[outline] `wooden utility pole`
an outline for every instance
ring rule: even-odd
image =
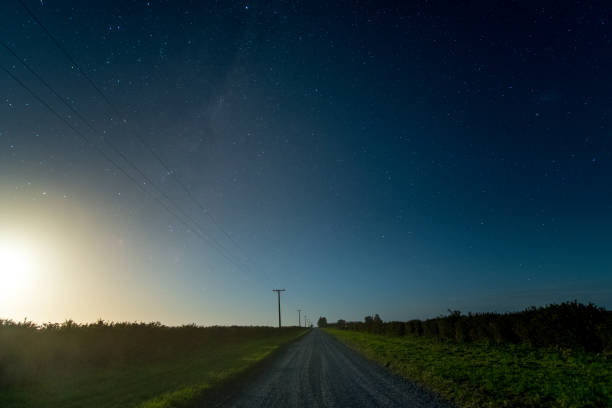
[[[277,292],[278,298],[278,314],[279,324],[279,328],[281,328],[281,315],[280,296],[280,292],[285,291],[285,289],[273,289],[274,292]]]
[[[301,327],[301,309],[296,310],[298,311],[298,326]]]

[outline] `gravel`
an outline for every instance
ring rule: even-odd
[[[217,403],[216,407],[348,407],[397,407],[452,408],[451,404],[443,401],[433,394],[412,383],[393,374],[386,369],[368,360],[333,337],[318,329],[314,329],[302,338],[287,347],[270,360],[263,369],[227,396],[225,400]]]

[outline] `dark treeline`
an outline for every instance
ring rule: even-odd
[[[425,320],[398,321],[384,322],[378,315],[366,317],[363,322],[347,322],[341,319],[336,324],[328,324],[329,327],[396,336],[413,335],[467,342],[472,341],[487,341],[493,343],[524,343],[537,347],[557,347],[571,349],[583,349],[589,352],[612,352],[612,312],[592,304],[585,305],[573,301],[536,308],[532,307],[521,312],[507,313],[483,313],[463,315],[458,311],[449,311],[449,315]]]
[[[37,325],[27,321],[21,322],[0,319],[0,384],[28,381],[51,373],[70,372],[81,367],[102,368],[112,365],[134,364],[171,359],[186,355],[211,345],[239,343],[244,341],[261,339],[288,331],[301,330],[293,328],[252,327],[203,327],[192,325],[170,327],[157,323],[110,323],[102,321],[90,324],[78,324],[70,320],[60,324],[52,323]]]

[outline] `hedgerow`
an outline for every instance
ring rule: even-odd
[[[573,301],[539,307],[531,307],[520,312],[504,313],[489,313],[463,314],[459,311],[450,310],[448,315],[425,320],[412,320],[405,322],[397,321],[383,322],[379,315],[367,316],[363,322],[348,322],[341,320],[328,326],[343,329],[395,336],[415,335],[463,342],[478,341],[486,341],[492,343],[508,343],[517,344],[522,343],[537,347],[556,347],[566,349],[581,349],[588,352],[612,352],[612,312],[591,303],[583,304]]]

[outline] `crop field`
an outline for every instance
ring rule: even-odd
[[[152,408],[192,406],[210,390],[246,370],[278,348],[305,333],[305,329],[296,328],[242,327],[217,327],[205,328],[193,326],[167,327],[157,324],[108,324],[103,322],[87,325],[79,325],[69,322],[59,325],[47,325],[39,327],[26,323],[17,324],[5,321],[0,323],[0,406],[4,408],[21,407],[131,407]]]
[[[523,344],[493,344],[485,342],[460,342],[409,335],[398,337],[346,330],[327,328],[328,332],[369,358],[378,362],[398,374],[416,382],[454,402],[460,407],[516,407],[603,408],[612,406],[612,358],[609,354],[595,353],[567,349],[534,347]]]

